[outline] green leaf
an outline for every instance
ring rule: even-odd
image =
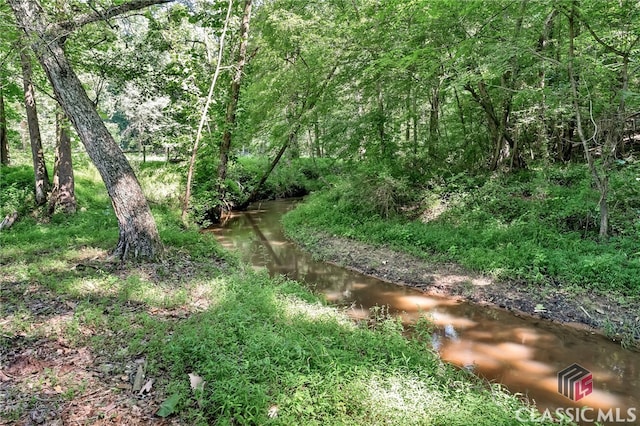
[[[164,401],[161,405],[156,415],[165,418],[174,413],[176,407],[180,400],[180,394],[174,394]]]

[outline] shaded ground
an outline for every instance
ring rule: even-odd
[[[183,304],[165,308],[123,299],[121,294],[109,294],[98,291],[75,295],[66,294],[62,295],[33,280],[24,281],[0,272],[0,425],[140,425],[145,424],[166,425],[177,424],[175,420],[165,420],[155,414],[167,396],[155,389],[162,389],[163,378],[148,376],[146,372],[147,354],[132,354],[129,348],[131,329],[140,328],[139,319],[146,316],[153,321],[174,324],[190,315],[207,307],[207,296],[196,288],[190,289]],[[179,264],[147,264],[124,268],[109,262],[103,252],[82,263],[68,265],[68,269],[59,276],[73,276],[90,288],[92,281],[111,276],[132,281],[141,277],[160,286],[170,282],[180,283],[187,277],[194,275],[205,266],[185,259]],[[214,261],[214,267],[225,267]],[[98,309],[98,313],[87,308]]]
[[[591,328],[628,347],[640,348],[640,302],[620,302],[614,295],[580,292],[573,288],[566,290],[561,287],[541,286],[523,283],[498,281],[486,276],[471,273],[454,264],[434,264],[419,258],[384,247],[377,247],[353,240],[324,234],[315,234],[316,239],[313,243],[297,241],[307,250],[324,260],[387,281],[410,286],[431,294],[455,296],[480,304],[488,304],[509,310],[521,315],[529,315],[575,326]]]

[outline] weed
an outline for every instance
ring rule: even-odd
[[[418,319],[412,327],[413,333],[420,341],[430,342],[433,334],[437,330],[437,325],[435,324],[431,315],[421,314]]]
[[[472,296],[475,292],[475,287],[472,281],[470,280],[464,280],[460,285],[461,289],[460,290],[462,296],[467,298]]]
[[[615,340],[618,337],[617,328],[612,322],[609,318],[605,318],[601,325],[601,327],[605,336],[610,339]]]

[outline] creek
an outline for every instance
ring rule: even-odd
[[[328,301],[344,307],[347,313],[354,318],[368,318],[372,307],[385,306],[392,315],[399,315],[408,326],[422,315],[428,315],[437,327],[429,344],[445,360],[466,369],[492,382],[500,383],[513,393],[520,393],[534,402],[540,410],[570,409],[573,419],[576,407],[591,407],[578,423],[588,424],[601,413],[605,416],[603,424],[618,424],[623,419],[628,424],[640,424],[640,353],[626,350],[598,334],[536,318],[519,316],[502,309],[472,304],[453,298],[433,296],[411,288],[386,282],[345,268],[315,260],[284,236],[280,220],[285,213],[296,206],[295,199],[255,203],[245,212],[234,212],[223,225],[209,229],[226,248],[236,251],[256,268],[265,268],[272,274],[281,274],[304,283],[315,292],[323,295]],[[592,392],[576,402],[558,392],[558,373],[573,364],[578,364],[592,374]]]

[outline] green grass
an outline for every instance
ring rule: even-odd
[[[333,309],[322,305],[296,284],[285,280],[272,280],[264,275],[250,273],[235,276],[227,282],[224,300],[213,309],[195,315],[174,329],[171,340],[152,342],[151,346],[163,354],[156,367],[171,365],[175,376],[169,391],[179,395],[180,406],[186,410],[190,421],[204,424],[208,422],[252,424],[433,424],[468,424],[471,419],[480,424],[514,424],[508,413],[520,408],[515,400],[473,379],[466,373],[444,364],[420,342],[406,340],[394,319],[388,319],[376,330],[370,330],[349,321]],[[185,376],[189,371],[200,376],[207,382],[202,397],[193,393]],[[278,411],[277,418],[269,419],[269,409]]]
[[[424,258],[443,261],[454,261],[474,270],[488,273],[499,278],[531,283],[560,285],[577,289],[619,293],[628,297],[636,297],[640,288],[639,220],[637,214],[640,204],[640,184],[635,180],[640,174],[638,167],[630,166],[616,174],[612,181],[611,212],[613,237],[607,242],[598,241],[597,195],[591,187],[590,179],[583,166],[571,166],[493,177],[470,178],[458,176],[444,182],[432,184],[429,190],[414,190],[418,195],[407,196],[406,184],[397,184],[398,200],[378,189],[370,188],[359,178],[352,182],[339,181],[332,190],[314,195],[284,219],[289,233],[301,233],[303,229],[319,230],[376,244],[385,244]],[[415,218],[416,213],[425,212],[430,220]],[[389,211],[406,212],[414,217],[401,214],[382,214]]]
[[[151,203],[167,251],[164,262],[122,265],[109,263],[105,254],[117,241],[117,225],[106,194],[94,170],[86,164],[76,171],[79,212],[73,216],[55,215],[45,224],[30,216],[23,217],[10,230],[0,232],[0,316],[2,323],[0,350],[5,355],[17,339],[28,347],[61,341],[69,348],[87,347],[116,378],[126,374],[123,366],[143,357],[148,363],[147,377],[155,378],[152,395],[155,401],[169,400],[168,409],[181,424],[337,424],[514,425],[516,412],[526,406],[517,398],[439,360],[424,341],[403,337],[402,325],[392,318],[380,317],[373,328],[349,320],[344,314],[328,306],[298,284],[283,278],[270,278],[240,264],[233,255],[224,252],[210,235],[180,228],[173,192]],[[42,377],[36,390],[24,382],[17,384],[12,395],[37,395],[37,390],[54,383],[63,388],[46,395],[62,404],[93,390],[87,383],[65,383],[52,368]],[[174,170],[162,168],[161,173],[140,173],[145,189],[161,184],[170,188],[178,177]],[[15,420],[29,415],[29,400],[11,411],[0,409],[2,418]],[[191,389],[189,373],[199,376],[206,382],[202,388]]]

